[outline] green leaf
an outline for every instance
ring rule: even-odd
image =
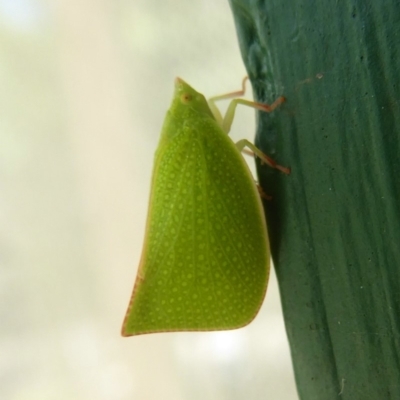
[[[354,1],[269,0],[264,2],[248,0],[231,0],[242,53],[254,90],[256,101],[270,102],[280,95],[287,97],[287,103],[269,115],[259,114],[257,141],[262,150],[281,164],[292,167],[292,175],[286,177],[258,164],[260,183],[273,200],[265,203],[272,250],[280,287],[286,327],[291,349],[299,395],[304,400],[320,400],[335,399],[356,400],[400,399],[400,187],[400,4],[398,0]]]

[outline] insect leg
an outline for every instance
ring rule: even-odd
[[[271,105],[259,103],[247,100],[241,99],[236,99],[232,100],[228,107],[228,108],[222,123],[222,128],[227,134],[230,131],[234,116],[235,111],[238,104],[242,104],[262,111],[267,112],[271,112],[286,100],[283,96],[279,96]]]
[[[208,103],[211,110],[218,123],[219,123],[222,127],[224,118],[222,116],[220,111],[216,105],[215,103],[216,101],[228,99],[233,98],[240,97],[244,95],[246,90],[246,82],[248,78],[249,77],[245,76],[242,81],[242,89],[238,91],[230,92],[222,95],[214,96],[208,99]]]
[[[271,167],[277,169],[282,172],[286,174],[290,174],[290,168],[286,167],[284,167],[278,164],[270,157],[266,155],[253,144],[247,140],[246,139],[242,139],[236,143],[236,147],[237,147],[239,151],[243,151],[248,154],[249,154],[247,149],[244,148],[247,147],[254,153],[254,155],[258,157],[264,162]]]
[[[248,79],[247,75],[242,81],[242,88],[241,90],[217,96],[211,97],[208,101],[209,106],[215,118],[219,124],[226,133],[229,133],[233,121],[236,108],[237,104],[242,104],[262,111],[269,112],[273,111],[274,109],[285,101],[285,97],[281,96],[270,105],[264,104],[242,99],[236,99],[232,100],[228,107],[227,111],[224,118],[215,103],[216,101],[239,97],[244,96],[246,89],[246,82]]]
[[[283,96],[278,97],[271,105],[255,102],[243,99],[238,99],[236,98],[245,95],[247,76],[242,79],[242,89],[238,91],[232,92],[222,95],[211,97],[208,101],[209,106],[214,116],[224,131],[228,134],[230,131],[237,105],[241,104],[266,112],[271,112],[286,100]],[[250,142],[246,140],[241,140],[235,144],[240,151],[250,155],[257,156],[264,162],[273,168],[275,168],[286,174],[290,174],[290,168],[284,167],[279,165],[271,158],[263,153],[255,146]],[[231,101],[224,118],[215,103],[217,101],[226,99],[235,98],[235,99]],[[245,147],[251,148],[251,151],[245,148]]]
[[[268,200],[272,200],[272,196],[266,194],[260,185],[256,182],[257,189],[261,198]]]

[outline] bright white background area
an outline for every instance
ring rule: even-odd
[[[276,281],[273,273],[263,307],[254,322],[241,330],[216,333],[170,333],[121,338],[120,329],[132,288],[141,253],[153,157],[164,116],[172,96],[174,77],[179,75],[208,97],[238,89],[245,71],[240,55],[232,16],[227,0],[0,0],[0,368],[0,400],[262,400],[293,400],[297,398]],[[232,135],[235,140],[253,137],[255,115],[252,109],[238,108]]]

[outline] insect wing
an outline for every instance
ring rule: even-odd
[[[269,271],[269,246],[261,202],[250,172],[243,158],[231,140],[213,120],[197,128],[186,129],[184,134],[178,135],[158,152],[153,175],[152,189],[144,249],[133,294],[123,327],[123,334],[127,336],[144,333],[168,331],[224,330],[237,328],[248,324],[257,314],[265,294]]]

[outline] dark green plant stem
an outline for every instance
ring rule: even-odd
[[[258,164],[260,184],[273,200],[265,203],[273,255],[279,282],[287,332],[290,343],[299,395],[302,400],[377,400],[400,399],[400,80],[400,2],[396,0],[358,0],[328,1],[300,0],[231,0],[242,53],[258,102],[270,102],[280,95],[284,95],[288,102],[270,114],[258,113],[257,145],[281,164],[292,168],[292,175],[285,176]]]

